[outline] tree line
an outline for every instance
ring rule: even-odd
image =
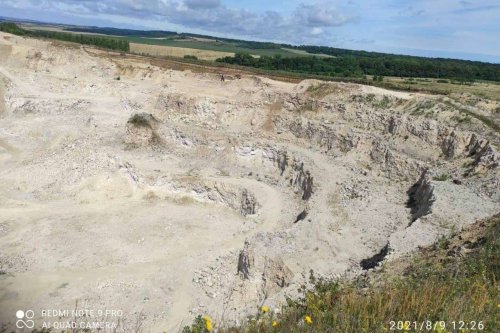
[[[124,39],[114,38],[92,35],[75,34],[56,31],[36,30],[27,30],[20,27],[17,24],[9,22],[0,23],[0,31],[14,34],[22,36],[36,37],[40,37],[65,41],[88,45],[92,45],[103,48],[127,52],[130,50],[129,42]]]
[[[134,37],[157,38],[176,38],[180,39],[187,38],[197,38],[210,39],[216,42],[220,42],[232,44],[237,47],[253,49],[280,49],[287,45],[268,42],[260,42],[243,40],[210,36],[201,34],[187,33],[179,33],[171,31],[153,30],[146,31],[142,30],[123,29],[117,28],[86,27],[71,27],[64,30],[68,31],[92,33],[96,33],[108,35]]]
[[[291,57],[271,56],[263,56],[255,58],[249,54],[238,53],[231,57],[220,58],[215,61],[219,62],[271,70],[279,70],[336,77],[363,77],[367,75],[380,76],[413,77],[444,78],[466,81],[485,80],[500,81],[500,65],[480,62],[448,59],[440,59],[372,53],[368,55],[360,55],[367,52],[353,51],[354,53],[339,54],[331,57],[307,56]]]

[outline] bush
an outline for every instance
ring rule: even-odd
[[[26,31],[14,23],[8,22],[3,22],[1,23],[0,24],[0,31],[18,35],[25,35],[26,33]]]
[[[438,181],[446,181],[452,178],[451,177],[449,174],[443,174],[433,177],[433,180]]]
[[[127,52],[130,51],[130,46],[128,41],[124,39],[106,37],[91,35],[85,35],[53,31],[38,30],[32,31],[23,29],[14,23],[8,22],[0,23],[0,30],[5,32],[23,36],[47,38],[89,45],[115,50],[123,51]]]
[[[184,59],[198,60],[198,57],[193,55],[184,55]]]
[[[182,333],[210,333],[212,330],[212,325],[211,320],[208,316],[202,317],[203,316],[198,316],[194,321],[192,325],[190,326],[185,326],[182,331]]]
[[[135,114],[131,116],[131,117],[128,121],[128,123],[132,124],[138,127],[146,127],[153,128],[153,124],[157,121],[155,117],[153,115],[146,113],[138,113],[140,114]]]

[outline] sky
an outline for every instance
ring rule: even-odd
[[[500,0],[321,0],[315,1],[293,0],[105,0],[0,0],[0,16],[44,21],[58,23],[152,30],[165,30],[198,33],[217,36],[253,40],[280,42],[292,44],[322,45],[342,48],[424,56],[456,58],[500,63]]]

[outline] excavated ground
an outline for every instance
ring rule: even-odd
[[[286,295],[293,296],[312,270],[319,276],[353,278],[381,261],[397,258],[499,211],[498,133],[453,106],[448,97],[395,92],[367,86],[307,80],[296,85],[252,76],[230,77],[222,83],[216,74],[197,74],[156,67],[135,58],[119,57],[85,48],[72,48],[0,33],[0,305],[0,322],[13,326],[17,309],[74,309],[76,300],[81,308],[123,310],[123,327],[134,327],[139,319],[147,332],[175,331],[200,314],[210,314],[216,323],[238,322],[262,303],[277,308]],[[464,106],[486,116],[496,117],[497,102],[482,100],[474,106]]]

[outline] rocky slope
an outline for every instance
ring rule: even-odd
[[[499,212],[498,134],[476,119],[464,120],[462,112],[445,101],[447,97],[404,93],[351,84],[304,81],[297,85],[251,76],[220,81],[217,75],[175,71],[92,49],[64,47],[47,42],[0,34],[0,180],[0,271],[0,321],[12,324],[12,315],[18,309],[73,308],[76,300],[88,308],[113,308],[123,310],[131,326],[139,317],[145,328],[152,331],[175,330],[190,322],[193,316],[207,313],[220,321],[237,322],[261,304],[278,307],[286,295],[294,295],[312,268],[316,275],[356,277],[363,272],[361,261],[375,257],[375,262],[397,258],[469,224]]]

